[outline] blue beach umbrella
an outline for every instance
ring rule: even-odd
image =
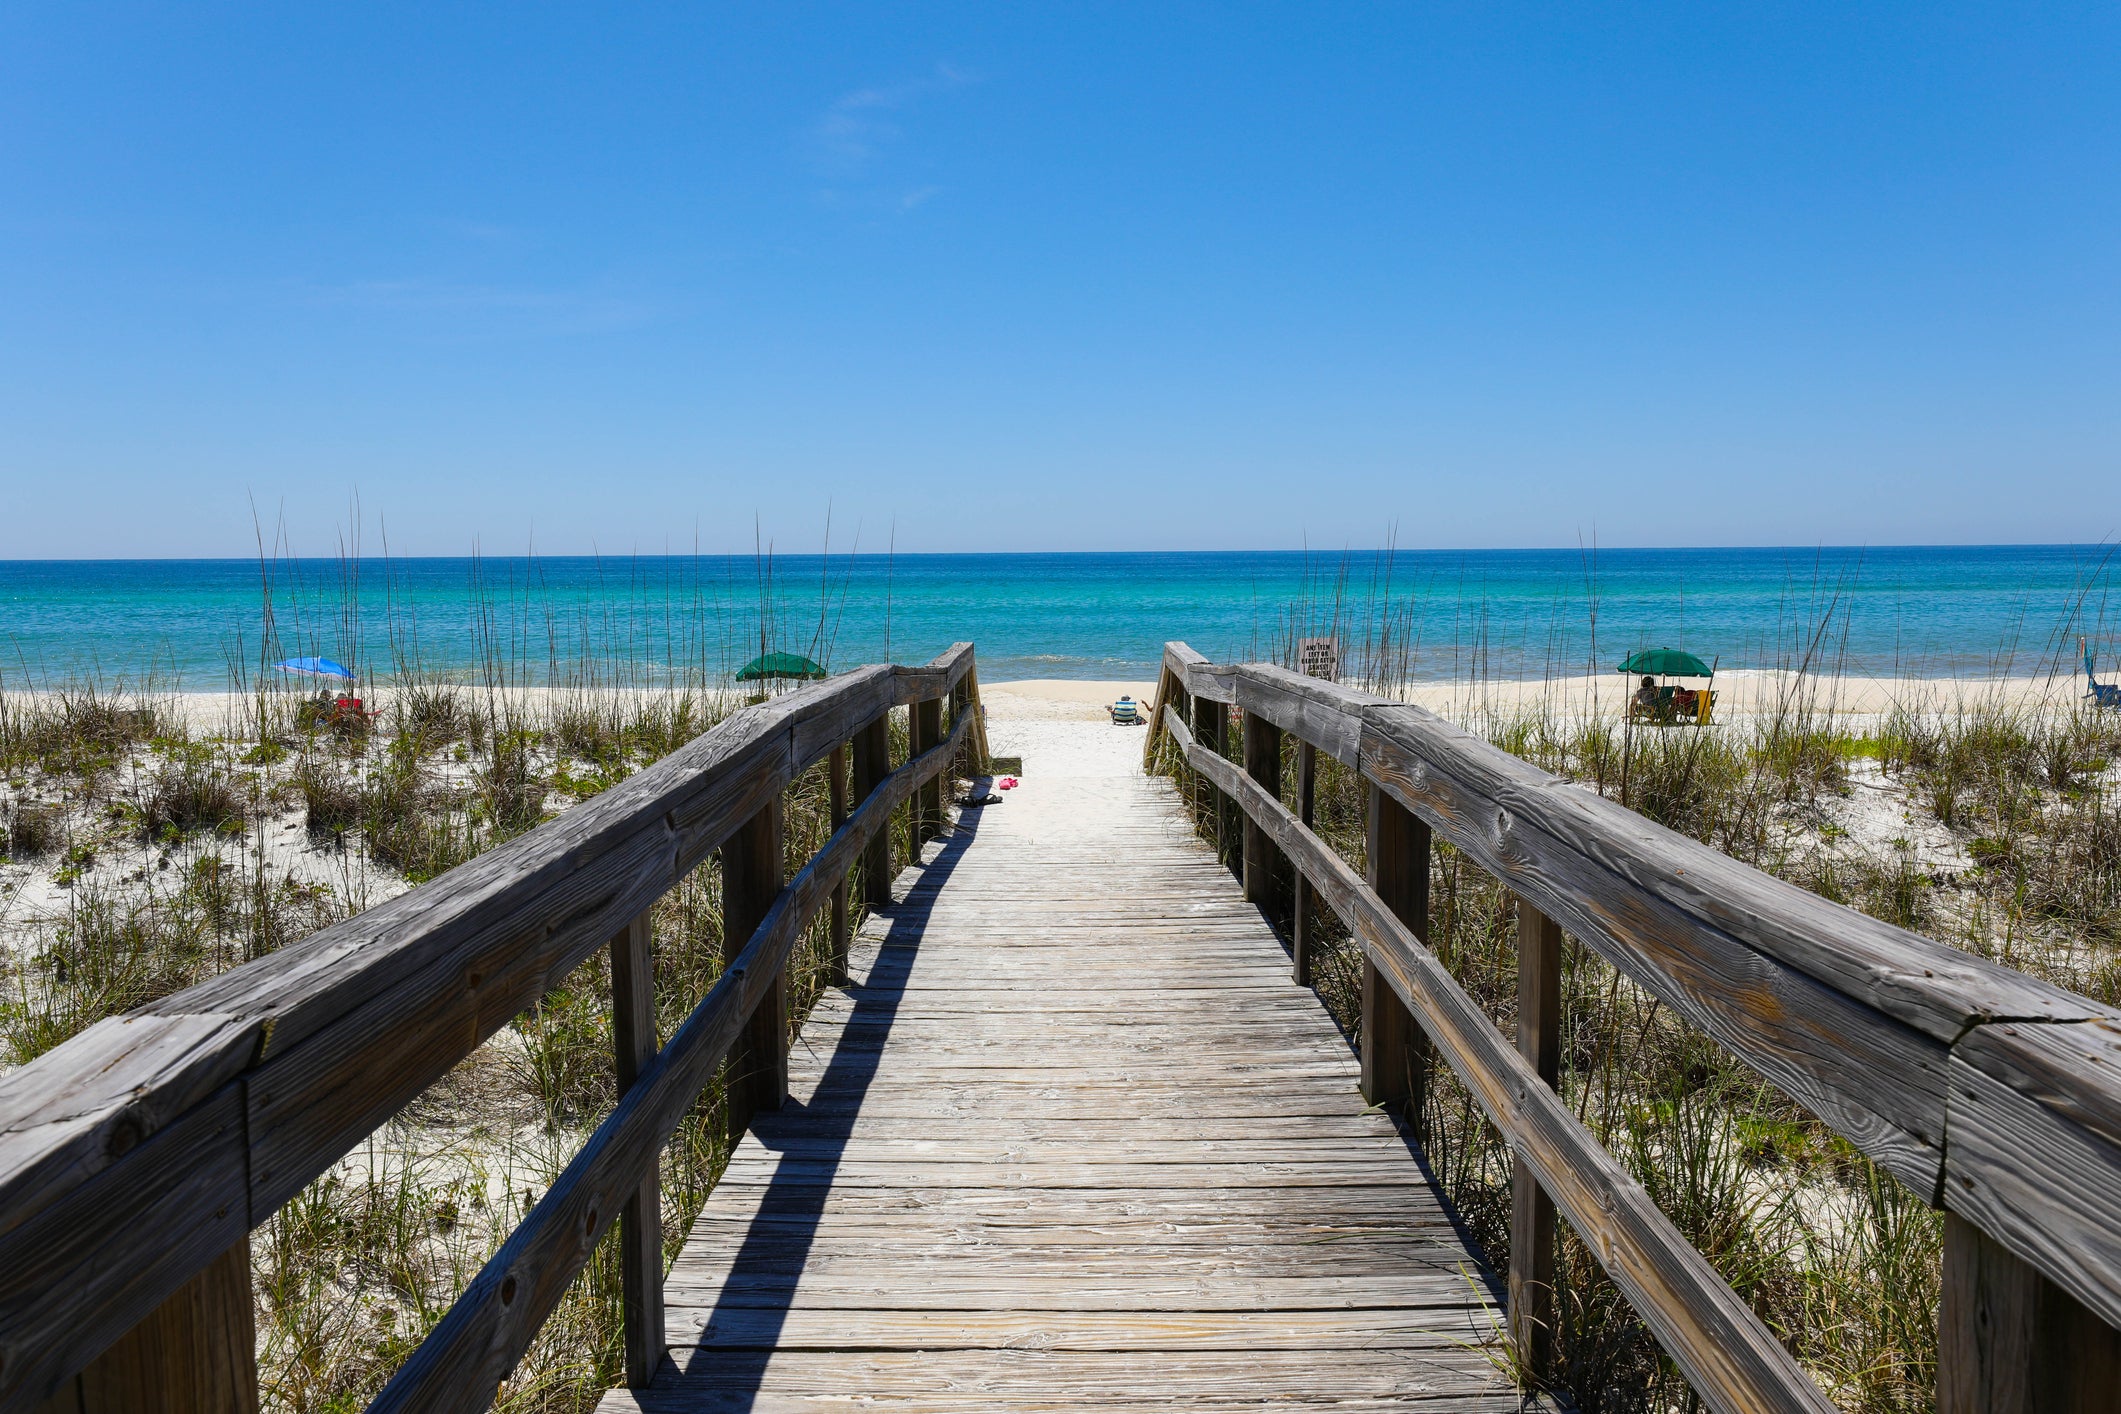
[[[311,656],[286,659],[272,665],[276,671],[293,675],[343,680],[351,682],[356,680],[356,676],[351,670],[335,661],[324,658]]]

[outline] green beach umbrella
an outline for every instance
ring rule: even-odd
[[[769,679],[822,679],[828,676],[824,669],[807,657],[789,652],[772,652],[754,659],[737,673],[737,681],[757,681]]]
[[[1696,656],[1686,652],[1669,648],[1658,648],[1639,651],[1627,658],[1618,668],[1621,673],[1708,678],[1713,676],[1713,670]]]

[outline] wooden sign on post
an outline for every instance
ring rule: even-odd
[[[1300,639],[1298,645],[1298,662],[1302,674],[1337,682],[1339,659],[1337,640],[1332,637]]]

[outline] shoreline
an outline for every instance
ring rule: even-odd
[[[1716,717],[1725,722],[1790,711],[1839,719],[1877,718],[1897,711],[1947,715],[1979,711],[2066,711],[2089,704],[2082,675],[1933,677],[1825,676],[1766,669],[1726,669],[1715,677]],[[1617,715],[1632,691],[1622,674],[1406,683],[1395,698],[1458,721],[1556,713],[1572,717]],[[1102,720],[1111,701],[1127,693],[1147,708],[1154,700],[1157,680],[1150,678],[1025,678],[981,682],[981,693],[991,712],[1000,717]],[[752,695],[729,687],[517,686],[495,689],[471,685],[419,684],[419,688],[450,687],[472,701],[490,699],[536,714],[563,708],[690,698],[719,706],[733,705]],[[158,705],[170,710],[193,731],[231,730],[254,722],[260,695],[255,692],[162,690],[99,692],[107,700]],[[0,689],[0,711],[9,703],[38,706],[62,699],[64,688]],[[408,689],[385,683],[365,689],[369,706],[386,709]],[[276,706],[288,706],[315,694],[278,683],[263,696]]]

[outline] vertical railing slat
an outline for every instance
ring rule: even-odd
[[[890,774],[889,749],[889,712],[879,715],[857,733],[853,741],[853,793],[858,800],[866,800]],[[871,908],[888,908],[892,902],[891,833],[890,829],[879,829],[863,853],[864,903]]]
[[[1311,986],[1315,923],[1312,889],[1307,877],[1300,870],[1295,871],[1292,930],[1292,978],[1298,986]],[[1301,741],[1298,748],[1298,817],[1307,830],[1315,827],[1316,748],[1309,741]]]
[[[1524,1159],[1512,1156],[1512,1218],[1508,1280],[1508,1311],[1513,1340],[1529,1373],[1542,1380],[1553,1374],[1555,1208]],[[1517,1048],[1550,1090],[1557,1085],[1559,1072],[1561,988],[1561,928],[1521,898],[1516,903],[1518,950],[1518,997]]]
[[[249,1244],[247,1239],[231,1246],[89,1365],[71,1382],[73,1399],[57,1397],[46,1406],[87,1414],[131,1414],[146,1409],[162,1414],[254,1414],[259,1405]]]
[[[733,834],[723,847],[723,958],[725,965],[740,952],[768,911],[783,883],[783,801],[778,795]],[[778,1111],[787,1094],[787,989],[784,969],[777,974],[730,1054],[728,1093],[728,1131],[734,1145],[756,1114]]]
[[[1287,868],[1279,849],[1258,822],[1247,811],[1243,826],[1243,877],[1245,898],[1262,909],[1277,928],[1284,911],[1283,883]],[[1281,799],[1281,729],[1263,717],[1247,711],[1243,715],[1243,754],[1246,773],[1276,799]]]
[[[665,1356],[665,1331],[659,1165],[653,1163],[621,1210],[616,1241],[620,1244],[626,1382],[629,1388],[646,1388]],[[615,1066],[618,1093],[628,1092],[658,1049],[654,987],[651,915],[644,912],[610,940],[610,963]]]
[[[2121,1408],[2121,1333],[1976,1226],[1950,1212],[1946,1212],[1938,1334],[1937,1414],[2089,1414]]]
[[[850,960],[851,944],[849,930],[849,880],[845,873],[834,884],[830,907],[831,976],[834,982],[846,982]],[[845,744],[833,748],[828,759],[830,826],[835,833],[845,822],[849,812],[847,772],[849,751]]]
[[[1367,955],[1363,967],[1360,1054],[1362,1094],[1371,1105],[1401,1105],[1418,1131],[1425,1099],[1429,1044],[1414,1016]],[[1430,827],[1373,783],[1368,790],[1367,847],[1370,885],[1387,907],[1425,944],[1429,936],[1429,895]]]
[[[918,860],[920,847],[940,833],[942,822],[942,776],[938,775],[917,789],[910,813],[913,829],[914,858]],[[941,725],[942,698],[938,697],[917,702],[910,707],[909,720],[915,726],[914,743],[909,752],[909,761],[935,746],[942,740]]]

